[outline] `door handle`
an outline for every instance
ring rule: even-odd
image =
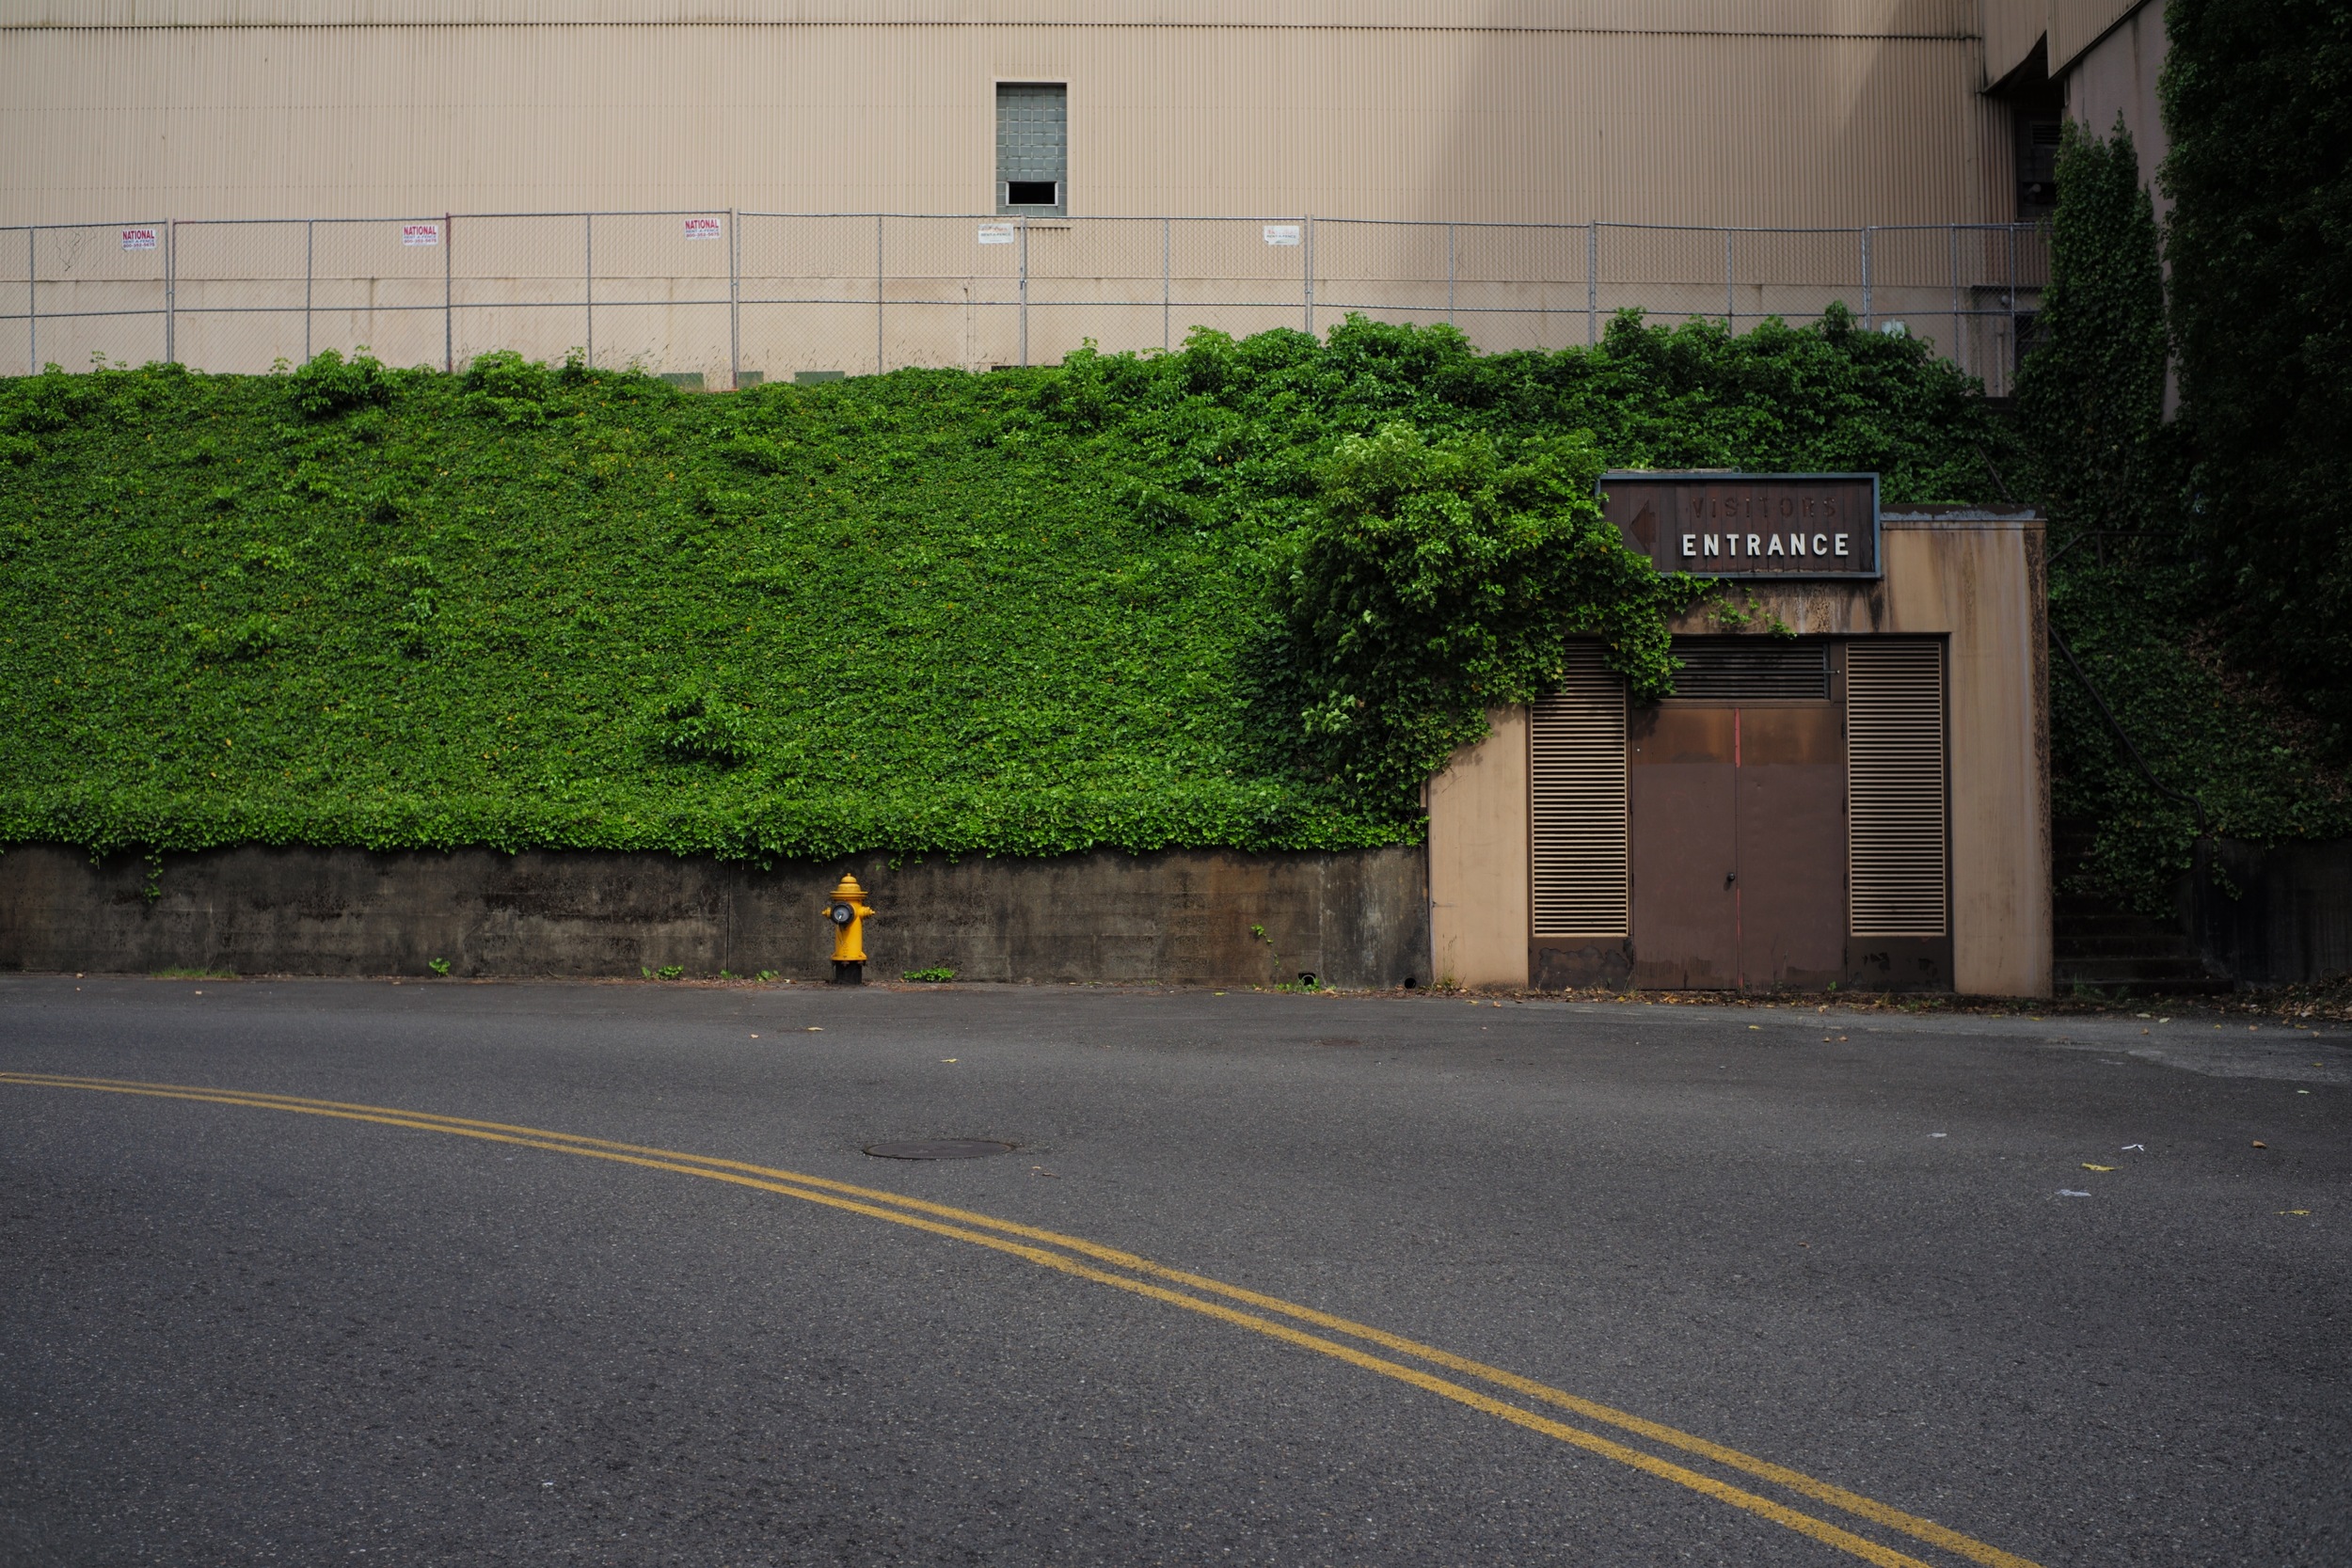
[[[1729,890],[1735,885],[1738,874],[1734,871],[1726,874],[1724,880],[1724,889]]]

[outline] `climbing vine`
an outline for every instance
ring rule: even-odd
[[[283,376],[210,376],[164,366],[0,381],[0,839],[145,850],[259,842],[373,847],[577,847],[765,858],[861,851],[1050,854],[1099,846],[1330,848],[1413,840],[1420,778],[1483,728],[1485,705],[1532,692],[1572,630],[1601,636],[1643,691],[1666,679],[1664,617],[1690,591],[1625,552],[1598,520],[1590,491],[1599,466],[1881,470],[1890,499],[1982,499],[2009,438],[1974,385],[1924,342],[1861,331],[1842,309],[1809,325],[1613,323],[1595,347],[1484,356],[1455,331],[1349,321],[1327,335],[1196,333],[1173,355],[1073,354],[1061,366],[975,375],[937,370],[696,396],[644,377],[490,354],[458,375],[326,356]]]
[[[2193,521],[2215,626],[2236,661],[2277,686],[2323,724],[2311,738],[2337,760],[2352,750],[2352,557],[2343,518],[2352,485],[2352,8],[2336,0],[2171,0],[2165,14],[2169,48],[2159,88],[2171,145],[2160,179],[2173,204],[2167,230],[2173,325],[2184,413],[2196,455]]]
[[[2017,402],[2030,457],[2025,473],[2051,518],[2052,730],[2057,813],[2092,829],[2087,879],[2153,912],[2169,909],[2175,880],[2190,869],[2201,831],[2265,842],[2352,832],[2352,799],[2326,758],[2324,736],[2280,688],[2230,659],[2210,567],[2210,532],[2197,517],[2185,430],[2162,418],[2169,340],[2156,227],[2130,135],[2120,122],[2106,139],[2070,122],[2062,135],[2042,345],[2025,363]],[[2096,689],[2081,684],[2070,651]]]

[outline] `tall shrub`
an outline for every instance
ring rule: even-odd
[[[2276,677],[2333,726],[2332,746],[2344,748],[2352,725],[2352,570],[2344,499],[2352,490],[2352,8],[2338,0],[2170,0],[2165,16],[2170,45],[2160,88],[2171,145],[2160,180],[2175,204],[2169,222],[2174,329],[2185,407],[2197,449],[2198,524],[2214,575],[2213,592],[2234,654]]]
[[[2134,141],[2120,116],[2111,137],[2104,139],[2071,119],[2064,126],[2058,162],[2058,198],[2051,231],[2051,281],[2042,307],[2042,343],[2022,367],[2017,404],[2032,453],[2035,487],[2055,523],[2058,546],[2087,529],[2141,531],[2168,503],[2162,478],[2162,408],[2167,356],[2164,290],[2151,198],[2139,182]]]

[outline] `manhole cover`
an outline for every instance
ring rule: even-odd
[[[886,1141],[864,1147],[864,1152],[874,1157],[906,1160],[946,1160],[977,1158],[1011,1152],[1014,1145],[998,1141],[969,1139]]]

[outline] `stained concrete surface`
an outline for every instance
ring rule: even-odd
[[[657,854],[584,851],[402,851],[252,847],[163,857],[159,876],[137,855],[93,860],[62,846],[25,846],[0,852],[0,969],[135,973],[190,967],[249,974],[423,975],[437,959],[457,976],[632,976],[675,965],[693,975],[762,973],[811,979],[830,973],[832,932],[821,912],[839,876],[854,873],[879,913],[865,927],[870,970],[877,977],[944,966],[971,980],[1296,983],[1299,974],[1359,989],[1429,980],[1425,859],[1420,847],[1331,853],[1172,850],[1136,856],[1110,850],[1051,858],[857,856],[765,866]]]

